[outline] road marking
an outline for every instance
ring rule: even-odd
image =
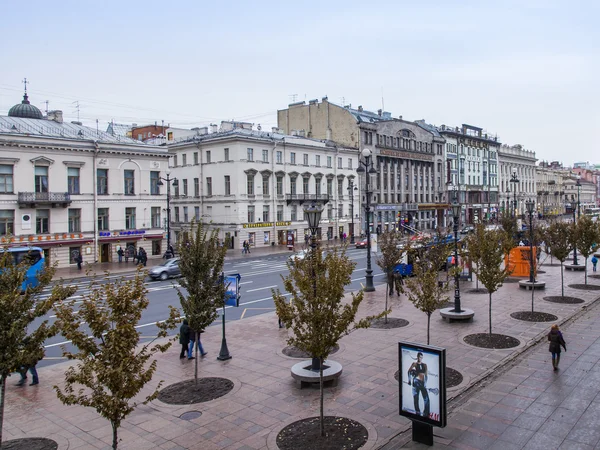
[[[245,308],[241,315],[239,320],[243,319],[246,313],[246,311],[251,310],[272,310],[275,308],[273,307],[269,308]]]
[[[241,285],[253,283],[253,281],[247,281],[243,282],[238,283]]]
[[[262,290],[274,288],[279,287],[276,285],[272,285],[274,286],[270,286],[258,288],[245,291],[248,293]]]

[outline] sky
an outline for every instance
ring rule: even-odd
[[[6,0],[0,19],[3,41],[0,51],[0,116],[22,100],[23,79],[27,77],[30,101],[42,110],[62,109],[66,120],[79,120],[89,126],[106,129],[108,122],[147,124],[157,122],[188,128],[234,119],[260,124],[265,131],[277,125],[276,111],[292,102],[327,97],[333,102],[375,111],[381,108],[407,120],[423,119],[436,125],[459,126],[464,123],[481,127],[507,145],[520,144],[535,152],[538,160],[600,163],[599,143],[600,129],[600,32],[596,20],[600,13],[598,0],[506,0],[352,1],[231,1],[225,2],[189,1],[160,2],[152,0],[27,1]]]

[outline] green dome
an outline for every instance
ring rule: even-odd
[[[8,114],[9,117],[27,118],[38,119],[43,119],[43,115],[41,111],[35,106],[30,104],[28,97],[26,92],[21,103],[13,106],[9,111]]]

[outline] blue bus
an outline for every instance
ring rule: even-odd
[[[25,263],[28,267],[25,275],[25,279],[22,285],[22,291],[25,291],[29,287],[37,287],[39,283],[38,274],[45,269],[44,251],[39,247],[13,247],[6,250],[11,254],[14,265]],[[4,249],[0,249],[0,252],[4,252]]]
[[[425,250],[429,247],[437,245],[444,245],[451,247],[454,243],[454,236],[451,234],[440,237],[435,237],[431,240],[422,244],[418,244],[412,247],[412,252],[404,252],[400,263],[395,266],[394,273],[406,277],[413,275],[413,265],[415,256],[421,256]],[[446,270],[451,265],[450,262],[453,258],[453,253],[448,259],[448,260],[440,270]],[[459,235],[456,242],[460,244],[461,240]]]

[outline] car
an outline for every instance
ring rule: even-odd
[[[303,249],[293,254],[288,258],[291,265],[294,265],[297,260],[304,260],[309,253],[309,249]]]
[[[180,258],[170,258],[165,261],[159,265],[152,267],[149,272],[149,276],[154,280],[160,279],[164,281],[170,278],[181,276],[179,265]]]
[[[461,234],[466,234],[473,233],[475,230],[473,226],[464,226],[460,231]]]
[[[356,242],[355,247],[357,249],[367,248],[367,239],[363,239],[361,240]]]

